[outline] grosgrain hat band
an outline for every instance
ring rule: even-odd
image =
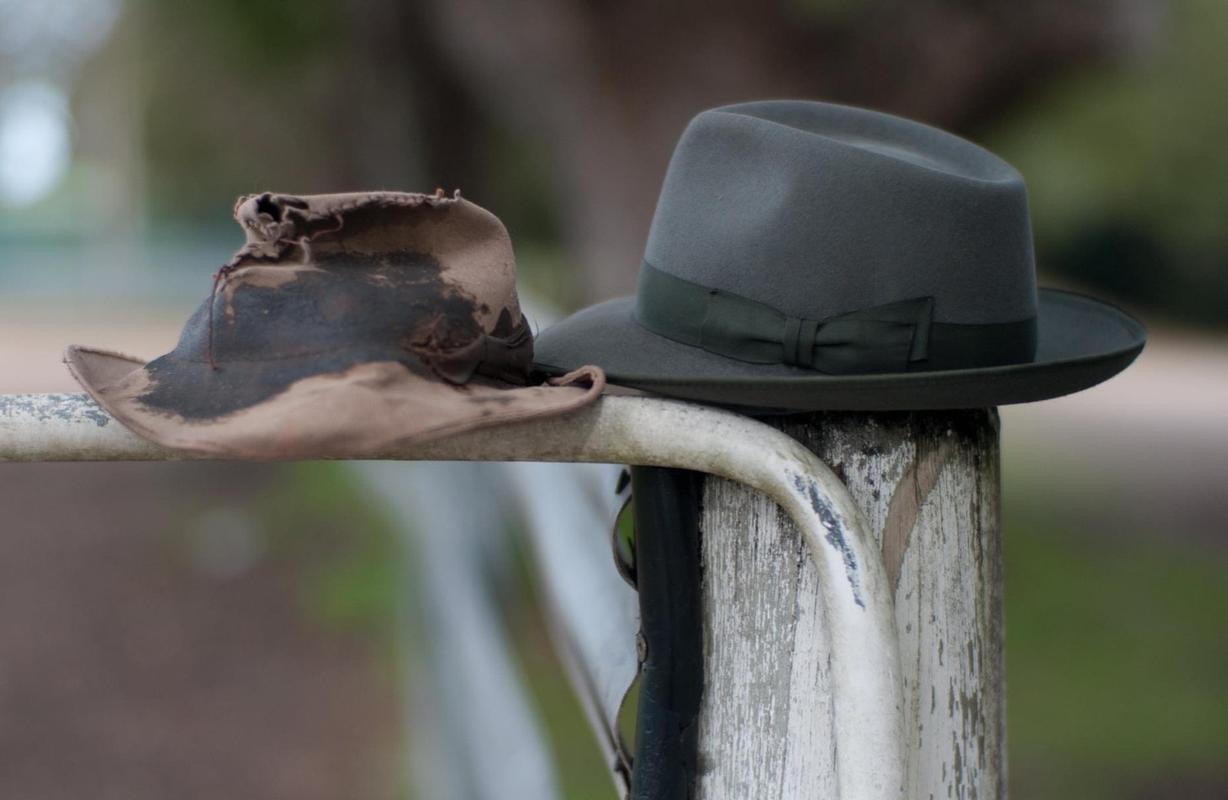
[[[645,261],[641,268],[634,315],[639,325],[660,336],[747,363],[792,365],[830,374],[858,374],[978,368],[1030,362],[1036,356],[1037,318],[1002,323],[962,324],[933,322],[933,297],[920,297],[853,311],[821,320],[793,317],[762,302],[678,278]]]

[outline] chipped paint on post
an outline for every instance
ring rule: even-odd
[[[854,601],[860,607],[864,609],[865,605],[861,593],[856,556],[846,542],[844,532],[844,523],[836,515],[820,492],[819,488],[813,481],[802,475],[792,473],[791,478],[797,490],[805,496],[823,524],[827,532],[824,538],[839,554],[844,563],[846,573]]]

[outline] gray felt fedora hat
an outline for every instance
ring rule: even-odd
[[[1015,169],[986,150],[951,134],[894,116],[851,107],[809,101],[762,101],[707,110],[693,119],[676,147],[656,209],[636,294],[587,308],[544,331],[537,340],[536,363],[543,372],[561,374],[587,363],[602,366],[614,384],[723,405],[792,410],[847,409],[873,410],[978,407],[1041,400],[1089,388],[1123,370],[1143,348],[1146,333],[1139,322],[1100,300],[1037,286],[1025,183]]]

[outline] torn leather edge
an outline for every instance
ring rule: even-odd
[[[240,196],[236,201],[233,210],[234,219],[246,233],[248,240],[221,269],[232,270],[247,261],[264,262],[281,260],[290,247],[303,247],[316,236],[341,230],[344,226],[344,215],[359,209],[370,207],[399,207],[408,208],[449,206],[461,201],[459,188],[448,196],[441,187],[432,194],[385,191],[316,196],[310,201],[300,196],[267,192]],[[333,227],[316,227],[327,222]]]

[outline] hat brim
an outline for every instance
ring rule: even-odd
[[[1101,383],[1127,367],[1142,350],[1146,336],[1143,326],[1125,313],[1096,299],[1058,290],[1041,289],[1038,298],[1038,348],[1033,362],[963,370],[861,375],[831,375],[784,365],[767,365],[742,362],[662,337],[640,326],[633,317],[634,297],[622,297],[584,309],[543,331],[535,340],[536,366],[548,374],[562,374],[584,363],[602,366],[610,383],[679,398],[764,411],[835,410],[911,410],[972,408],[1031,402],[1070,394]]]
[[[534,418],[565,414],[595,401],[605,385],[601,371],[588,366],[548,385],[522,387],[475,378],[461,386],[416,374],[396,361],[371,361],[297,380],[275,396],[233,412],[210,418],[182,414],[168,408],[151,408],[140,401],[155,381],[143,360],[89,347],[69,346],[64,360],[79,383],[106,411],[138,435],[172,449],[211,456],[255,460],[375,457],[404,445],[444,438],[467,431]],[[262,371],[285,368],[284,361],[275,365],[268,362],[229,363],[223,366],[228,378],[222,382],[207,363],[188,361],[170,362],[163,356],[157,380],[172,380],[185,395],[208,396],[244,380],[260,380]]]

